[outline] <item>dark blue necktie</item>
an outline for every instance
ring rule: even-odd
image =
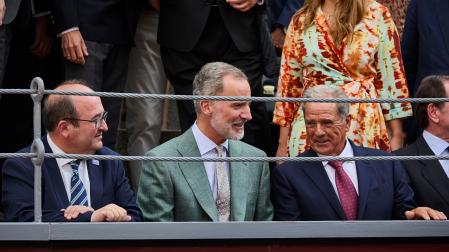
[[[70,165],[73,171],[71,181],[71,197],[70,204],[73,205],[79,205],[88,206],[88,202],[87,193],[83,183],[80,178],[78,169],[80,164],[81,160],[75,160],[70,162]]]

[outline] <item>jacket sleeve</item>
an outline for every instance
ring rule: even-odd
[[[131,221],[138,222],[143,220],[142,213],[139,207],[137,206],[136,199],[125,174],[122,162],[119,160],[114,160],[113,162],[116,172],[115,195],[115,203],[126,210],[129,216],[131,216]]]
[[[270,177],[268,163],[263,161],[263,166],[260,180],[259,193],[256,206],[255,221],[271,221],[273,218],[273,207],[270,198]]]
[[[79,27],[79,16],[78,11],[77,0],[51,0],[51,11],[55,19],[56,33],[59,34],[64,31],[74,27]]]
[[[17,222],[30,222],[34,221],[34,167],[29,159],[21,158],[15,158],[6,160],[2,168],[2,204],[4,212],[4,217],[6,221]],[[62,209],[46,209],[43,203],[42,214],[42,220],[45,222],[62,222],[67,221],[64,217]],[[90,213],[87,213],[72,221],[90,221]],[[43,188],[42,195],[45,194],[44,189]]]
[[[169,168],[170,162],[164,162],[144,161],[142,167],[143,167],[140,180],[137,201],[142,210],[144,219],[145,221],[166,222],[174,221],[174,193],[172,183],[170,176],[170,170]],[[154,156],[150,151],[147,156]]]

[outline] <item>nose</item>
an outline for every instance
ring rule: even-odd
[[[315,131],[314,131],[316,136],[323,136],[325,133],[320,123],[317,123]]]
[[[251,112],[249,104],[247,104],[244,108],[242,114],[241,113],[241,118],[246,119],[244,120],[248,121],[252,119]]]
[[[106,122],[107,121],[103,119],[103,121],[102,119],[99,127],[98,130],[104,132],[108,131],[108,127]]]

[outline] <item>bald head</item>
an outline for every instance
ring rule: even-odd
[[[83,103],[83,100],[90,99],[100,99],[99,97],[89,96],[58,95],[53,94],[48,96],[45,100],[44,104],[43,117],[44,125],[47,132],[53,132],[57,126],[59,121],[65,118],[78,118],[76,106]],[[88,85],[87,83],[81,80],[70,80],[62,83],[57,86],[54,90],[63,91],[93,92],[94,92]],[[74,126],[78,126],[78,122],[74,121]]]

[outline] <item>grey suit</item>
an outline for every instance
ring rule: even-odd
[[[199,162],[155,162],[145,161],[143,165],[138,194],[138,203],[142,210],[146,221],[218,221],[218,215],[203,163]],[[232,162],[230,167],[231,210],[230,221],[271,221],[273,216],[273,209],[270,200],[269,170],[267,162]],[[182,135],[148,152],[147,156],[186,157],[199,157],[200,154],[191,129]],[[243,156],[265,156],[264,152],[243,142],[229,140],[229,156],[234,157]]]

